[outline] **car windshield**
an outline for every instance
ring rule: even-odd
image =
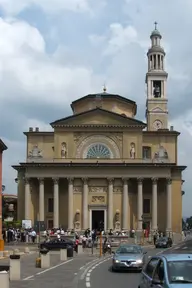
[[[133,246],[129,245],[130,246],[126,245],[128,246],[121,246],[117,249],[116,253],[119,254],[129,254],[127,253],[134,254],[138,254],[142,252],[141,248],[137,246]]]
[[[185,260],[181,261],[172,261],[168,262],[168,274],[169,282],[172,283],[192,283],[192,260]]]
[[[167,237],[161,237],[160,236],[159,241],[167,241]]]

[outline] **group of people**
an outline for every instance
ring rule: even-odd
[[[2,232],[3,234],[3,238],[4,242],[8,243],[15,242],[30,242],[35,243],[35,242],[37,235],[35,231],[36,230],[30,229],[22,229],[24,228],[19,229],[10,227],[11,228],[4,228]]]

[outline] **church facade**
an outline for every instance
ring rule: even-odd
[[[111,94],[104,89],[102,93],[87,95],[71,103],[73,113],[71,116],[51,122],[53,132],[40,131],[39,128],[29,128],[29,132],[24,132],[27,139],[27,149],[26,162],[12,167],[18,171],[18,216],[20,220],[44,221],[47,227],[82,230],[89,228],[97,228],[100,221],[104,222],[105,229],[127,230],[134,229],[140,231],[147,226],[152,230],[180,232],[182,228],[182,171],[187,167],[177,165],[177,144],[179,132],[175,131],[173,126],[168,127],[168,103],[166,85],[168,76],[164,66],[165,52],[161,45],[161,33],[155,28],[151,35],[151,46],[147,53],[148,61],[148,71],[146,75],[147,94],[146,107],[146,123],[136,119],[137,106],[135,102],[119,95]]]

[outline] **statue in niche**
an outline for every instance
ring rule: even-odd
[[[131,159],[135,159],[135,153],[136,155],[135,150],[135,143],[132,142],[130,146],[130,157]]]
[[[34,145],[33,149],[30,151],[29,152],[29,158],[41,158],[42,156],[42,151],[38,149],[38,145]]]
[[[61,145],[61,158],[65,159],[67,155],[67,147],[66,142],[62,142]]]

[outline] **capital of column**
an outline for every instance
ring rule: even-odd
[[[88,178],[82,178],[82,180],[84,185],[88,184]]]
[[[54,184],[57,185],[58,185],[59,181],[59,178],[52,178]]]
[[[156,177],[152,178],[152,182],[153,184],[157,184],[158,178],[154,178]]]
[[[144,179],[144,178],[139,177],[138,179],[137,177],[138,184],[142,184]]]
[[[44,178],[38,178],[39,184],[44,184]]]
[[[74,178],[67,178],[69,184],[73,184]]]
[[[172,179],[171,178],[167,178],[166,181],[167,181],[167,185],[173,184],[172,183]]]
[[[123,178],[122,179],[123,183],[126,184],[127,184],[127,183],[129,180],[129,178],[125,178],[127,177]]]
[[[110,185],[113,184],[114,178],[107,178],[108,182]]]
[[[30,178],[26,177],[24,179],[25,184],[29,184],[30,180]]]

